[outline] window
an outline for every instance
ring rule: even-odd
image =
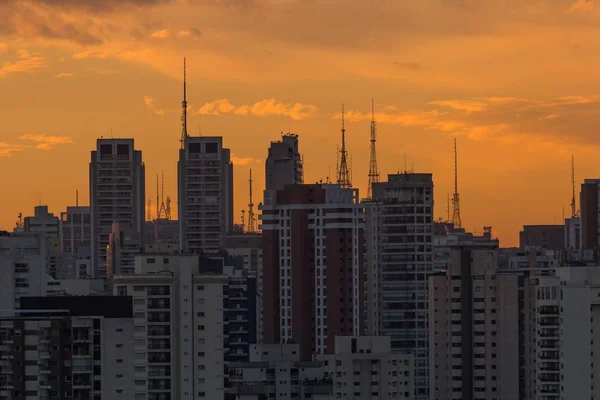
[[[204,357],[205,356],[205,352],[198,352],[198,356],[200,357]]]
[[[205,152],[208,153],[217,153],[218,148],[218,144],[215,142],[211,142],[213,143],[206,143],[205,146]]]
[[[205,330],[205,326],[203,325],[198,325],[198,330],[203,331]]]
[[[198,285],[197,288],[197,290],[202,291],[204,290],[204,285]]]

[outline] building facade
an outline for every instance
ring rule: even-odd
[[[321,400],[329,400],[332,392],[332,380],[324,375],[323,363],[316,361],[301,361],[299,344],[264,344],[262,345],[252,345],[250,349],[250,359],[246,362],[237,362],[229,364],[229,384],[226,400],[257,400],[268,399],[287,400],[298,399]]]
[[[553,250],[563,251],[565,247],[565,225],[524,225],[522,230],[519,234],[519,247],[524,248],[528,246],[535,246]]]
[[[131,274],[135,272],[135,256],[144,251],[142,236],[131,224],[118,222],[112,224],[111,232],[109,235],[109,242],[107,246],[107,277],[111,277],[115,275]]]
[[[298,135],[289,133],[287,134],[282,134],[282,139],[279,141],[272,141],[268,151],[268,155],[265,164],[265,190],[279,190],[284,189],[285,185],[298,184],[304,183],[303,176],[303,167],[302,158],[299,152],[298,139]]]
[[[230,150],[223,147],[223,137],[188,137],[185,143],[185,147],[180,150],[178,166],[179,242],[181,251],[185,253],[214,255],[220,253],[224,248],[225,235],[233,228],[233,166],[230,155]]]
[[[91,246],[91,261],[94,278],[106,278],[106,250],[109,240],[109,236],[114,222],[130,223],[138,233],[143,234],[145,213],[145,168],[142,158],[142,152],[134,149],[134,139],[97,139],[97,149],[91,152],[90,173]]]
[[[429,324],[430,358],[430,397],[437,400],[455,400],[520,399],[519,317],[520,313],[519,292],[519,277],[515,275],[495,275],[498,264],[498,250],[463,247],[459,246],[451,251],[451,260],[448,270],[432,275],[429,279],[429,294],[430,316]]]
[[[334,351],[335,335],[359,335],[364,327],[364,219],[357,189],[345,189],[339,185],[307,184],[303,185],[288,185],[282,190],[275,191],[275,205],[263,205],[261,217],[263,237],[263,272],[262,276],[263,308],[263,332],[264,342],[269,344],[294,342],[300,344],[301,360],[310,360],[313,354],[326,354]]]
[[[415,398],[421,400],[428,399],[429,384],[428,380],[429,368],[429,358],[428,354],[429,338],[427,283],[427,275],[433,271],[433,185],[432,174],[420,173],[399,173],[388,175],[387,182],[373,183],[373,198],[365,208],[366,212],[367,296],[368,334],[376,336],[390,336],[393,351],[408,352],[414,355],[415,367]]]
[[[385,336],[377,337],[370,336],[348,337],[337,336],[335,340],[335,354],[317,356],[317,359],[324,362],[325,375],[331,379],[333,388],[332,399],[377,399],[384,400],[407,399],[414,399],[413,358],[411,354],[392,353],[390,338]]]
[[[60,228],[61,250],[67,252],[78,253],[79,247],[89,247],[91,244],[91,230],[90,207],[84,206],[68,206],[66,212],[61,212],[60,223]]]
[[[59,218],[52,213],[48,212],[48,205],[39,205],[34,208],[34,216],[25,217],[24,222],[24,228],[25,232],[36,233],[45,233],[47,236],[57,238],[59,237]]]
[[[133,319],[131,298],[123,297],[118,298],[99,296],[77,297],[62,296],[58,297],[29,297],[23,299],[22,310],[15,315],[0,315],[0,397],[8,399],[46,399],[58,398],[99,400],[104,399],[133,399],[134,377],[133,359],[127,356],[133,353]]]

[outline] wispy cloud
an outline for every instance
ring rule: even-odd
[[[24,150],[24,146],[5,142],[0,142],[0,157],[8,157],[12,156],[14,152],[16,152]]]
[[[3,64],[0,68],[0,79],[6,78],[9,75],[15,73],[32,72],[36,72],[47,68],[48,66],[46,60],[42,57],[38,55],[32,55],[24,49],[19,52],[19,60],[14,62],[7,62]]]
[[[201,32],[199,29],[195,28],[191,28],[191,29],[180,30],[177,34],[179,37],[183,38],[187,38],[192,37],[196,39],[201,37]]]
[[[261,160],[249,157],[241,157],[234,154],[231,154],[230,158],[234,165],[247,165],[258,164],[262,161]]]
[[[423,65],[421,63],[415,62],[393,62],[392,64],[396,67],[402,69],[414,71],[418,71],[423,69]]]
[[[151,36],[152,38],[156,38],[163,39],[169,37],[170,33],[171,32],[167,29],[162,29],[152,33]]]
[[[206,103],[193,113],[199,115],[213,115],[232,114],[240,116],[248,116],[250,115],[262,117],[267,116],[281,116],[288,117],[295,120],[303,120],[315,116],[318,110],[316,106],[308,104],[298,103],[286,103],[278,102],[273,98],[262,100],[249,105],[234,106],[228,99],[225,98]]]
[[[437,105],[468,113],[476,112],[486,110],[487,104],[481,101],[469,100],[448,100],[446,101],[435,101],[428,103],[432,105]]]
[[[104,59],[108,57],[109,55],[108,53],[103,51],[97,50],[86,50],[88,51],[79,52],[72,55],[72,58],[76,60],[91,59]]]
[[[73,144],[75,143],[71,137],[63,136],[52,136],[44,134],[27,134],[19,137],[20,141],[21,140],[31,141],[37,143],[36,146],[37,149],[46,150],[50,150],[55,146],[59,144]]]
[[[148,96],[144,96],[144,101],[146,108],[153,112],[153,114],[157,115],[158,116],[162,116],[164,115],[166,111],[162,109],[156,107],[154,103],[154,99],[152,97]]]
[[[60,73],[54,76],[55,79],[60,79],[73,77],[74,75],[72,73],[68,73],[64,72],[65,73]]]

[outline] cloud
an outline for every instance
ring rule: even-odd
[[[178,32],[178,36],[183,38],[187,38],[192,37],[195,39],[197,39],[201,37],[201,32],[199,29],[195,28],[190,28],[192,29],[181,30]]]
[[[409,111],[400,111],[397,107],[391,106],[385,107],[384,111],[375,113],[375,118],[380,125],[395,125],[421,127],[426,130],[457,136],[465,136],[472,140],[493,140],[505,143],[554,146],[565,145],[595,146],[600,150],[600,140],[589,127],[597,125],[597,117],[600,113],[600,99],[595,96],[565,96],[546,100],[531,100],[513,97],[439,101],[427,102],[428,108]],[[344,115],[348,122],[371,121],[371,113],[351,110]],[[342,114],[335,114],[334,119],[340,119]],[[554,112],[548,113],[549,107]]]
[[[108,53],[100,50],[86,50],[88,51],[84,51],[76,53],[72,55],[72,58],[76,60],[91,59],[104,59],[108,57],[109,55]]]
[[[71,73],[60,73],[54,76],[55,79],[69,78],[75,76]]]
[[[433,101],[428,104],[434,105],[438,105],[450,108],[468,113],[476,112],[485,110],[487,106],[486,104],[480,101],[468,100],[452,100],[448,101]]]
[[[12,144],[5,142],[0,142],[0,157],[8,157],[12,156],[14,152],[20,151],[24,150],[24,146],[20,145]]]
[[[2,42],[0,42],[0,54],[4,53],[8,51],[8,45]]]
[[[144,96],[144,101],[146,108],[150,110],[154,114],[158,116],[162,116],[164,115],[166,111],[162,109],[157,108],[154,103],[154,99],[152,97],[148,96]]]
[[[281,116],[288,117],[295,120],[302,120],[316,116],[318,108],[314,105],[298,103],[284,103],[278,102],[273,98],[258,101],[250,105],[235,106],[227,99],[220,99],[206,103],[199,108],[194,114],[197,115],[211,115],[232,114],[240,116],[248,116],[250,115],[262,117],[267,116]]]
[[[234,154],[231,154],[230,158],[234,165],[246,165],[257,164],[261,163],[261,160],[253,158],[247,157],[241,157]]]
[[[32,141],[37,143],[36,148],[43,150],[50,150],[55,146],[59,144],[73,144],[75,143],[71,137],[63,136],[49,136],[45,134],[27,134],[19,137],[20,140]]]
[[[162,39],[166,38],[170,35],[170,31],[167,29],[162,29],[152,33],[151,36],[153,38],[158,38]]]
[[[15,73],[32,72],[36,72],[47,68],[48,66],[46,61],[44,57],[38,56],[33,56],[23,49],[19,54],[20,60],[13,62],[7,62],[0,66],[0,79],[6,78],[9,75]]]

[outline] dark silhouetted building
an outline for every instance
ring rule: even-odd
[[[565,247],[565,236],[564,225],[524,225],[522,230],[519,234],[519,247],[524,248],[528,246],[534,246],[541,247],[546,249],[563,251]]]

